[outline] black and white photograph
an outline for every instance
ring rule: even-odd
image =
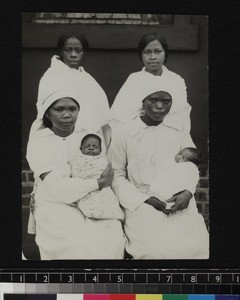
[[[128,13],[50,12],[22,12],[22,233],[22,260],[206,260],[210,259],[209,184],[209,110],[208,15]]]

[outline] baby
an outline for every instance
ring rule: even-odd
[[[77,151],[71,163],[71,177],[79,177],[83,179],[88,179],[99,178],[108,165],[107,157],[102,151],[101,145],[102,141],[100,137],[96,134],[88,134],[83,137],[81,142],[80,151]],[[119,205],[119,201],[110,187],[107,187],[102,189],[91,192],[87,195],[81,199],[77,201],[77,205],[84,215],[89,218],[100,219],[118,219],[123,220],[124,215]]]
[[[172,160],[168,160],[159,167],[159,172],[157,172],[154,182],[151,184],[147,193],[152,196],[157,197],[159,200],[164,201],[170,198],[174,195],[186,189],[186,184],[194,190],[199,180],[199,175],[198,166],[202,160],[203,156],[201,152],[195,148],[187,147],[178,152]],[[169,209],[174,203],[166,202],[166,209]]]

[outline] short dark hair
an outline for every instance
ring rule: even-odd
[[[91,137],[94,138],[98,139],[100,146],[101,149],[101,139],[98,135],[94,134],[88,134],[86,135],[85,135],[81,142],[80,150],[82,148],[83,144],[87,139]]]
[[[197,166],[202,162],[204,157],[203,153],[196,148],[191,147],[187,147],[181,150],[188,149],[191,153],[192,155],[190,159],[188,159],[189,161],[193,163]]]
[[[167,61],[168,53],[169,55],[169,50],[167,42],[164,37],[161,36],[154,32],[149,34],[143,35],[139,41],[137,49],[140,60],[142,63],[142,53],[146,46],[151,42],[157,39],[162,46],[164,50],[165,54],[165,62]]]
[[[83,47],[84,52],[87,52],[89,48],[89,44],[86,38],[81,34],[77,31],[69,31],[62,34],[61,35],[58,40],[57,45],[58,52],[61,58],[61,52],[63,49],[65,41],[70,38],[74,38],[78,39],[81,43]]]
[[[43,116],[43,125],[48,128],[51,128],[52,127],[52,123],[50,119],[47,116],[47,115],[49,111],[52,107],[59,99],[58,99],[52,103],[45,112]],[[74,99],[70,97],[69,98],[71,99],[75,102],[79,109],[80,111],[80,106],[78,102]]]

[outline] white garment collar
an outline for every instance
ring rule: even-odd
[[[54,136],[56,134],[49,128],[41,128],[43,129],[39,129],[37,132],[38,135],[41,136],[52,136],[50,135]],[[80,132],[84,133],[87,131],[84,129],[79,129],[75,128],[73,132],[73,133],[76,132]],[[69,136],[71,136],[70,134]]]
[[[163,65],[162,66],[162,74],[160,76],[165,76],[168,71],[169,71],[167,67]],[[143,67],[141,71],[142,72],[145,74],[145,73],[151,75],[149,76],[159,77],[158,75],[154,75],[146,71],[146,67]]]
[[[152,127],[147,125],[141,120],[140,116],[137,116],[137,117],[130,121],[131,122],[126,123],[125,128],[126,126],[127,131],[129,132],[131,137],[135,136],[137,133],[146,128],[150,127]],[[153,126],[156,128],[161,126],[170,127],[178,131],[182,130],[175,124],[170,124],[173,122],[167,121],[169,120],[165,121],[166,117],[165,118],[163,121],[163,122],[156,126]]]
[[[60,56],[56,55],[54,55],[51,60],[51,67],[64,68],[68,69],[69,70],[84,72],[85,72],[84,68],[81,66],[77,69],[75,69],[68,67],[65,63],[61,61]]]

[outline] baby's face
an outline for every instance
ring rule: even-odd
[[[180,151],[176,154],[175,159],[175,160],[177,163],[182,162],[186,162],[190,160],[191,156],[191,152],[187,149],[184,149]]]
[[[101,149],[100,144],[98,139],[93,137],[90,137],[86,139],[82,145],[81,150],[82,153],[86,155],[90,155],[95,156],[100,154],[101,153]]]

